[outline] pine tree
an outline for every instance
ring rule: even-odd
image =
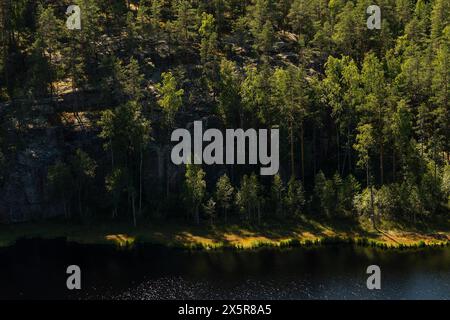
[[[274,0],[255,0],[254,5],[250,8],[249,13],[248,21],[252,35],[255,40],[255,44],[254,45],[255,49],[266,55],[271,48],[274,40],[274,33],[275,15]]]
[[[239,92],[241,84],[241,80],[237,68],[236,64],[229,60],[223,59],[220,65],[219,81],[218,86],[219,90],[218,99],[218,112],[225,126],[234,127],[243,127],[243,117]]]
[[[71,157],[70,162],[74,186],[77,199],[77,204],[80,218],[83,218],[84,209],[86,198],[88,194],[90,182],[95,177],[95,173],[97,166],[96,162],[85,152],[81,149],[77,149],[74,155]]]
[[[183,101],[184,89],[178,89],[178,84],[176,79],[171,72],[167,72],[162,74],[162,82],[156,86],[160,96],[158,100],[158,104],[162,109],[165,116],[165,126],[168,128],[173,128],[175,120],[175,115],[183,105]]]
[[[256,128],[259,124],[263,124],[269,127],[272,126],[275,117],[273,108],[271,107],[270,94],[271,87],[269,69],[265,66],[260,70],[253,66],[245,66],[245,73],[246,75],[240,87],[240,94],[244,111],[249,123]]]
[[[214,90],[214,85],[217,80],[218,68],[217,56],[216,56],[218,48],[218,37],[216,29],[216,23],[213,15],[203,12],[201,18],[201,25],[199,29],[199,33],[201,38],[200,51],[201,62],[203,67],[203,73],[208,83],[209,88]]]
[[[216,218],[216,202],[211,198],[210,198],[203,207],[205,214],[209,219],[210,221],[210,225],[213,226]]]
[[[285,188],[283,184],[283,182],[279,174],[275,174],[273,180],[271,190],[271,203],[274,209],[275,213],[276,216],[280,217],[283,215],[284,209],[283,211],[284,206],[283,205],[285,200],[284,198]]]
[[[194,9],[191,4],[191,1],[187,0],[177,0],[174,5],[173,11],[176,12],[177,18],[176,22],[176,26],[177,32],[184,43],[188,42],[192,36],[192,31],[195,27],[194,14],[195,14]]]
[[[379,161],[380,183],[384,184],[384,152],[386,140],[386,131],[389,126],[387,123],[388,119],[386,116],[388,112],[388,102],[386,88],[386,84],[383,67],[380,61],[373,53],[370,53],[365,56],[361,72],[361,81],[364,89],[365,101],[359,110],[363,113],[362,118],[363,122],[370,123],[374,131],[374,136],[377,142],[379,154]]]
[[[296,217],[304,213],[305,199],[304,191],[303,186],[300,180],[297,180],[292,176],[288,183],[287,187],[286,198],[285,197],[286,208],[289,213],[291,217]]]
[[[216,192],[215,197],[218,205],[222,210],[225,222],[227,222],[228,218],[228,211],[231,207],[234,193],[234,189],[227,175],[225,174],[218,179],[216,186]]]
[[[296,176],[294,161],[294,144],[296,133],[296,129],[300,128],[301,164],[301,172],[303,178],[305,173],[304,154],[304,123],[308,113],[309,98],[307,91],[307,84],[305,78],[305,74],[303,70],[294,66],[289,66],[285,69],[277,68],[274,73],[271,79],[272,85],[272,98],[273,103],[280,115],[280,123],[284,126],[286,126],[289,133],[290,149],[291,176]]]
[[[107,179],[106,182],[112,196],[117,196],[117,190],[121,190],[123,185],[127,193],[132,208],[133,220],[133,224],[137,226],[137,216],[142,214],[143,174],[143,163],[144,153],[150,138],[150,133],[151,129],[150,122],[144,117],[140,105],[133,101],[128,102],[128,103],[121,105],[112,111],[108,110],[103,112],[102,117],[99,124],[102,129],[99,136],[105,140],[104,148],[111,151],[111,173]],[[115,210],[119,205],[115,202]],[[138,199],[138,208],[135,200]]]
[[[73,178],[70,166],[62,161],[59,161],[49,168],[47,176],[47,185],[49,192],[49,194],[54,200],[63,202],[62,203],[65,217],[70,219],[71,215],[70,205],[74,194],[74,187]]]
[[[48,55],[48,63],[46,67],[48,75],[46,78],[50,81],[50,93],[51,97],[55,93],[54,82],[60,68],[57,66],[55,56],[57,52],[61,50],[61,43],[59,39],[60,31],[63,27],[62,22],[56,18],[53,8],[49,7],[44,9],[41,5],[38,10],[39,14],[37,26],[36,41],[37,46],[42,46],[42,52],[44,55]]]
[[[194,220],[197,225],[200,224],[200,220],[199,207],[202,202],[205,195],[206,187],[205,177],[205,173],[201,167],[202,166],[191,164],[186,164],[185,183],[185,198],[187,205],[191,208]]]
[[[356,143],[353,148],[358,152],[359,159],[357,165],[362,168],[365,168],[366,172],[366,183],[367,187],[370,191],[371,217],[374,228],[376,228],[375,216],[374,205],[374,195],[372,183],[370,177],[370,154],[375,144],[374,130],[371,124],[363,124],[358,127],[358,134],[356,138]]]

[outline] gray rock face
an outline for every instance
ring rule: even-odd
[[[106,171],[104,170],[110,166],[109,155],[103,154],[102,141],[97,135],[97,128],[93,127],[82,132],[77,129],[60,126],[54,126],[43,119],[44,124],[29,126],[26,133],[20,133],[20,148],[13,156],[9,155],[8,167],[4,182],[0,187],[0,223],[14,223],[45,219],[50,217],[63,216],[65,211],[63,201],[49,200],[46,189],[48,169],[58,161],[67,159],[75,149],[80,148],[90,153],[97,162],[98,168],[96,174],[95,187],[103,191]],[[172,145],[161,143],[162,138],[157,131],[153,133],[154,141],[150,142],[146,159],[144,159],[144,175],[143,179],[144,191],[157,198],[159,194],[177,194],[182,191],[185,171],[184,166],[178,166],[173,164],[170,159]],[[194,121],[203,121],[204,131],[208,128],[221,128],[220,120],[213,116],[208,116],[206,110],[199,110],[191,112],[181,112],[178,116],[179,127],[183,127],[192,132]],[[225,167],[211,166],[208,170],[209,185],[225,172]],[[158,121],[157,113],[152,121]],[[17,139],[16,135],[9,139]]]
[[[59,156],[57,145],[56,130],[47,128],[44,133],[30,139],[26,147],[16,155],[14,162],[10,165],[4,185],[0,189],[0,222],[4,223],[19,222],[27,221],[56,215],[59,210],[55,210],[55,205],[49,207],[46,202],[44,185],[48,167],[53,164]]]

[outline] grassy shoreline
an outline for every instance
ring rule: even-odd
[[[389,229],[376,230],[364,229],[360,227],[334,226],[309,221],[307,225],[284,225],[249,227],[234,225],[211,227],[178,224],[174,225],[147,223],[141,225],[136,228],[125,224],[117,223],[101,223],[93,225],[76,225],[60,222],[27,223],[12,225],[0,225],[0,247],[5,247],[13,244],[20,238],[36,238],[51,239],[64,237],[71,242],[86,244],[109,244],[124,247],[139,243],[157,244],[173,247],[191,249],[205,249],[205,250],[226,248],[243,249],[253,249],[263,247],[292,247],[335,244],[339,243],[384,248],[415,248],[437,246],[448,246],[450,242],[450,231],[444,230],[413,231],[409,230]]]

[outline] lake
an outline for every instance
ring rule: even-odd
[[[19,240],[14,246],[0,249],[0,299],[450,299],[450,248],[431,248],[404,250],[387,250],[340,245],[305,248],[277,249],[269,248],[250,251],[223,250],[217,251],[190,251],[159,246],[138,244],[132,249],[121,249],[106,245],[85,245],[69,243],[63,239],[51,240]],[[81,267],[82,290],[69,291],[66,287],[66,268],[70,265],[77,265]],[[366,267],[376,264],[381,268],[381,290],[369,291],[366,286]]]

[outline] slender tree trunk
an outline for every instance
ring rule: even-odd
[[[295,177],[295,173],[294,156],[294,143],[293,126],[291,122],[290,129],[290,147],[291,165],[291,176],[294,177]]]
[[[112,140],[110,137],[110,141],[111,155],[111,160],[112,170],[114,170],[114,156],[113,145]]]
[[[316,174],[316,169],[317,165],[316,160],[316,129],[314,126],[313,131],[313,167],[314,177]]]
[[[366,165],[366,187],[369,188],[369,171],[368,162]]]
[[[141,217],[142,213],[142,175],[143,161],[143,157],[142,144],[140,147],[140,161],[139,178],[139,214]]]
[[[434,179],[436,182],[437,176],[437,163],[436,148],[436,144],[433,140],[433,154],[434,170]]]
[[[302,123],[301,125],[301,161],[302,171],[302,175],[301,179],[305,180],[305,172],[304,155],[304,128]]]
[[[380,145],[380,184],[383,185],[384,181],[384,145],[382,142]]]
[[[257,206],[258,212],[258,224],[261,224],[261,212],[260,203],[259,200]]]
[[[81,195],[81,186],[79,186],[78,193],[78,200],[79,214],[81,218],[82,216],[82,210]]]
[[[393,175],[393,182],[397,181],[396,180],[396,162],[395,147],[393,147],[393,173],[392,171]]]
[[[339,130],[337,124],[336,125],[336,130],[337,146],[337,158],[338,162],[337,160],[338,166],[337,171],[340,172],[341,165],[340,164],[340,137]]]
[[[50,82],[50,95],[52,106],[53,104],[53,97],[54,93],[53,82],[54,84],[53,80],[53,76],[51,74],[50,79],[51,79]],[[50,64],[52,64],[52,55],[51,51],[52,51],[50,48],[49,61],[50,59]],[[48,72],[51,73],[51,68],[49,68]]]
[[[65,199],[63,200],[64,214],[66,219],[67,219],[69,218],[67,210],[67,203]]]
[[[344,156],[342,165],[341,172],[338,173],[342,176],[344,175],[346,165],[348,152],[346,151],[344,154]]]
[[[352,152],[351,144],[351,140],[350,127],[348,124],[347,129],[347,154],[349,166],[348,168],[350,174],[352,171],[352,157],[351,150]]]
[[[375,216],[374,203],[374,198],[373,189],[372,185],[370,181],[369,167],[369,163],[367,161],[366,168],[366,173],[367,183],[370,190],[370,198],[371,214],[371,218],[374,230],[375,229],[377,229],[376,224]]]
[[[134,227],[138,226],[137,225],[136,215],[135,200],[135,195],[133,190],[131,197],[132,197],[131,199],[132,205],[133,221]]]
[[[166,198],[168,198],[170,193],[170,186],[169,175],[169,171],[168,164],[166,164]]]
[[[130,191],[128,191],[127,202],[127,215],[129,214],[130,210],[130,206],[132,206],[131,201],[131,195]]]
[[[195,222],[198,226],[200,224],[199,213],[198,203],[197,205],[196,203],[195,208],[195,215],[194,220],[195,218]]]

